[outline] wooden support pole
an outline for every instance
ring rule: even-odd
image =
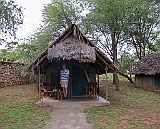
[[[96,54],[108,67],[114,71],[116,70],[112,67],[111,66],[108,62],[106,62],[98,53]],[[107,69],[108,71],[108,68]]]
[[[106,72],[106,101],[107,105],[110,105],[110,102],[108,100],[108,87],[109,89],[108,84],[108,71],[107,73],[108,68],[105,68]]]
[[[106,69],[106,103],[108,100],[108,79],[107,74],[108,74]]]
[[[41,94],[40,81],[40,66],[38,64],[38,82],[39,94],[39,101],[41,101],[41,97],[40,92]]]
[[[99,95],[100,91],[99,88],[100,84],[99,79],[99,68],[98,71],[98,97],[99,99]]]

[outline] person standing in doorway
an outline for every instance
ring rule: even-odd
[[[68,69],[66,69],[66,65],[62,65],[62,69],[60,73],[60,82],[61,86],[63,89],[64,99],[68,98],[67,97],[67,93],[69,81],[69,74],[70,74]]]

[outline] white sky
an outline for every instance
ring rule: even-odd
[[[23,7],[24,22],[23,25],[22,25],[18,28],[17,37],[18,39],[22,39],[26,38],[31,34],[32,34],[35,29],[39,27],[42,22],[41,23],[42,17],[42,10],[45,4],[46,5],[48,2],[49,4],[51,0],[15,0],[15,2],[19,5]],[[5,47],[5,45],[2,45],[1,47],[0,45],[1,49]]]
[[[42,10],[44,6],[45,5],[51,1],[49,0],[15,0],[16,3],[24,8],[23,10],[24,18],[24,23],[18,31],[17,36],[20,39],[25,38],[29,36],[35,29],[39,27],[39,26],[42,22],[41,23],[42,17]]]

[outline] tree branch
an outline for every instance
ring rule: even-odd
[[[132,79],[133,78],[131,78],[127,75],[119,71],[117,72],[122,76],[126,77],[131,83],[134,83]]]

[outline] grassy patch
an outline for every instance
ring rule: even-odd
[[[127,78],[123,76],[119,75],[118,74],[119,81],[124,81],[129,82]],[[108,81],[112,81],[113,79],[113,74],[112,73],[108,73],[107,79]],[[100,80],[106,80],[106,76],[107,75],[104,74],[100,75]],[[131,76],[134,82],[134,75],[131,75]],[[130,76],[129,73],[128,76]]]
[[[128,83],[121,83],[120,87],[120,91],[112,91],[112,95],[111,92],[109,97],[111,104],[110,106],[95,108],[85,109],[84,112],[85,112],[90,123],[94,123],[94,128],[97,129],[131,129],[133,128],[140,129],[146,128],[151,129],[156,129],[160,127],[159,119],[160,115],[159,106],[160,108],[160,94],[156,92],[153,92],[140,89],[129,86],[128,87]],[[101,95],[101,96],[105,96],[105,87],[101,87],[100,91]]]
[[[106,129],[106,127],[104,126],[99,126],[98,129]]]
[[[144,90],[140,89],[137,89],[129,87],[121,87],[121,94],[117,94],[117,97],[119,97],[128,104],[131,104],[136,105],[134,104],[141,106],[150,106],[154,105],[155,106],[160,104],[159,96],[160,96],[158,93]]]
[[[160,110],[156,112],[157,116],[160,117]]]
[[[22,86],[8,87],[1,89],[0,94],[1,101],[0,106],[0,115],[1,113],[0,122],[0,128],[9,129],[33,129],[40,128],[44,126],[46,121],[50,117],[49,114],[51,111],[51,109],[47,107],[44,108],[36,107],[35,104],[38,99],[36,88],[35,86],[31,85],[26,85]]]
[[[84,111],[87,115],[87,121],[88,123],[92,123],[94,121],[98,121],[96,120],[100,121],[100,122],[100,123],[95,123],[95,125],[96,125],[98,129],[104,128],[105,129],[106,127],[107,126],[111,128],[115,125],[119,125],[121,123],[118,120],[119,117],[123,115],[124,115],[125,112],[127,112],[127,110],[123,108],[116,109],[112,109],[109,107],[110,108],[104,107],[99,107],[101,108],[97,108],[85,109]],[[101,122],[101,120],[102,121],[104,125],[99,124],[101,123]],[[106,116],[104,119],[103,116]],[[106,118],[106,122],[105,120]]]

